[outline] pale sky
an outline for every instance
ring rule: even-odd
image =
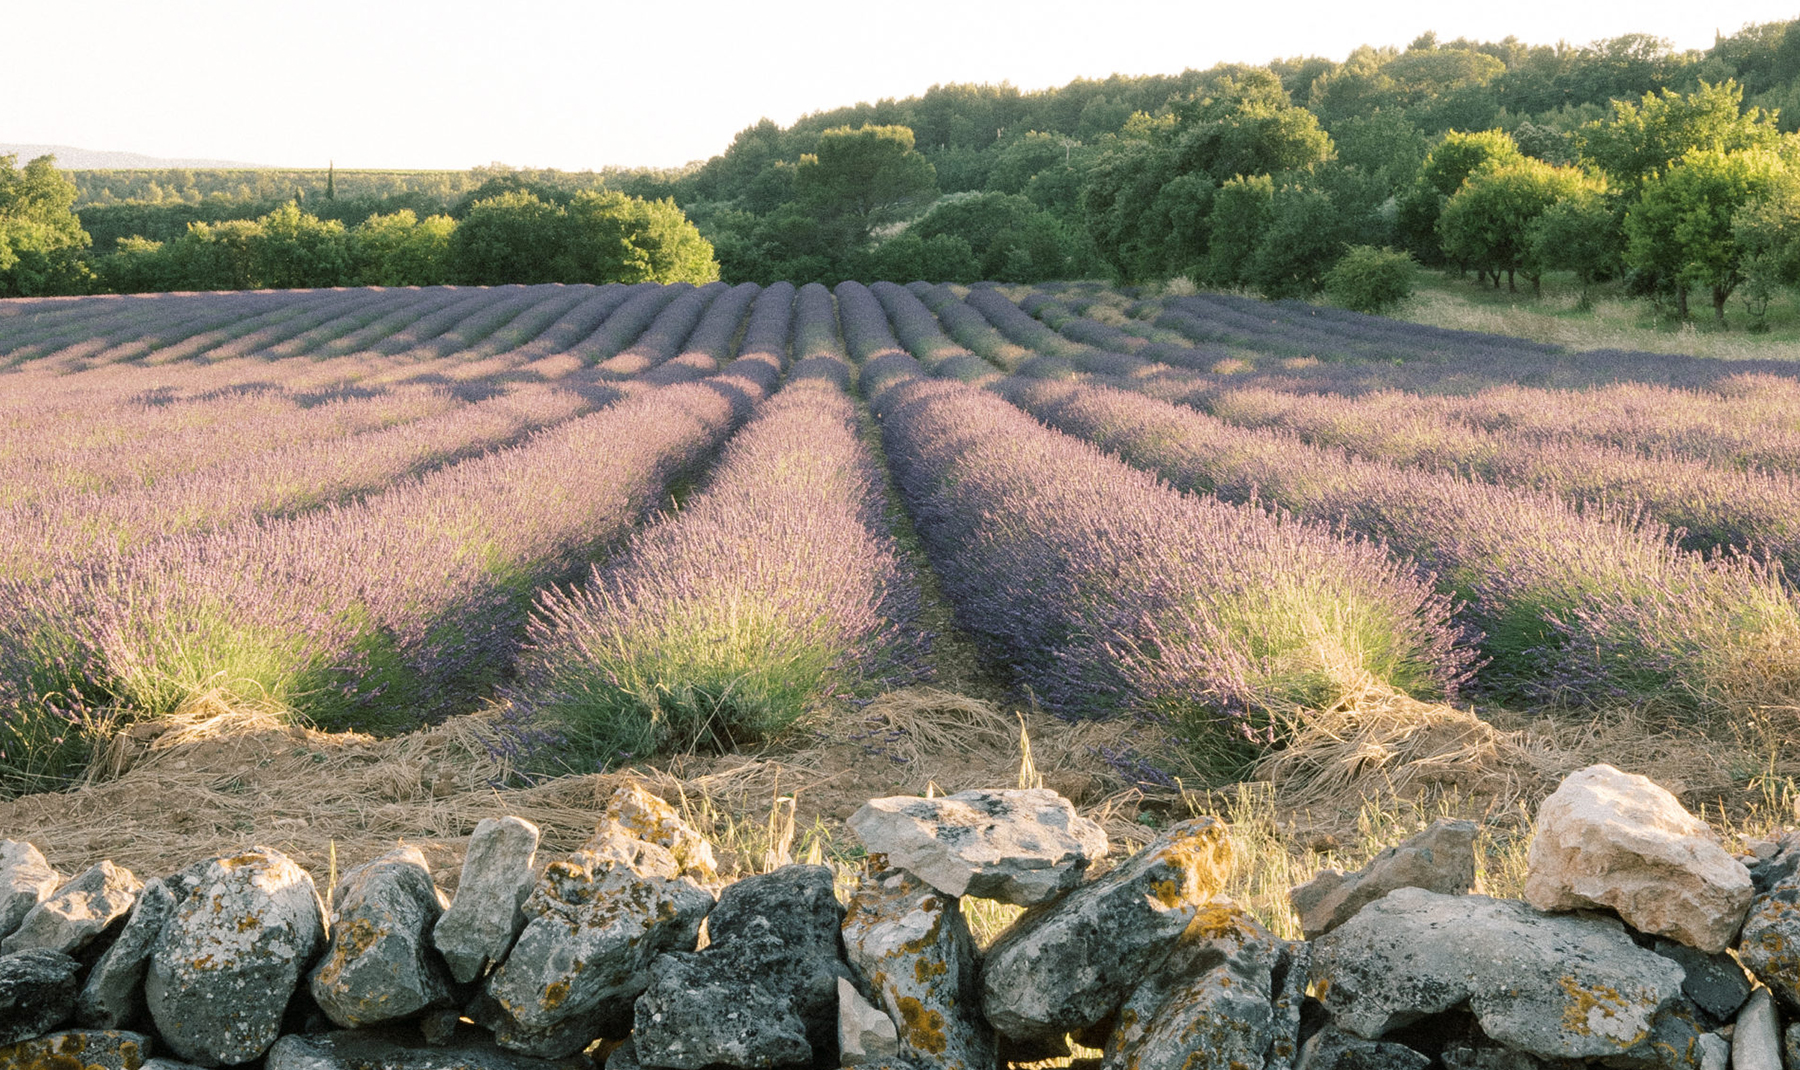
[[[1359,44],[1403,46],[1419,34],[1577,44],[1636,31],[1669,38],[1680,48],[1703,48],[1746,23],[1795,18],[1794,0],[1735,0],[1715,5],[1683,0],[1514,0],[1508,3],[1149,0],[1002,2],[959,0],[650,3],[613,0],[526,0],[479,4],[458,0],[67,0],[0,0],[0,54],[5,56],[7,91],[0,103],[0,141],[303,167],[459,169],[490,162],[578,170],[608,166],[671,166],[720,153],[736,132],[766,116],[785,126],[806,113],[879,98],[915,95],[937,82],[1008,82],[1028,91],[1113,73],[1146,74],[1309,54],[1340,60]]]

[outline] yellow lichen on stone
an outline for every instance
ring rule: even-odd
[[[1615,989],[1607,985],[1584,986],[1571,975],[1564,975],[1557,981],[1569,998],[1563,1009],[1562,1024],[1565,1031],[1578,1036],[1597,1036],[1617,1044],[1621,1050],[1633,1047],[1644,1040],[1648,1033],[1648,1029],[1639,1029],[1628,1038],[1622,1038],[1616,1031],[1605,1028],[1608,1021],[1617,1021],[1630,1005],[1630,1001]]]
[[[896,999],[896,1006],[902,1017],[902,1033],[907,1044],[921,1051],[936,1055],[942,1054],[948,1046],[944,1017],[938,1010],[927,1008],[915,997],[903,996]]]

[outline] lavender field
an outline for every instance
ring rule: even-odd
[[[1623,704],[1723,723],[1800,701],[1800,367],[1609,351],[1589,353],[1306,306],[1217,295],[1150,297],[1094,285],[762,287],[716,283],[170,294],[0,301],[0,794],[56,788],[79,774],[94,747],[134,723],[217,704],[250,706],[322,728],[398,733],[475,712],[506,727],[496,738],[547,768],[577,770],[782,739],[831,709],[936,671],[921,599],[938,598],[1001,687],[1062,717],[1133,724],[1130,747],[1095,757],[1141,781],[1231,773],[1321,711],[1371,691],[1580,717]]]

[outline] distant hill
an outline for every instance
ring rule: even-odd
[[[54,155],[59,170],[163,169],[177,168],[202,169],[261,169],[269,165],[219,160],[163,158],[136,153],[92,150],[68,146],[49,145],[0,144],[0,155],[15,154],[20,164],[46,154]]]

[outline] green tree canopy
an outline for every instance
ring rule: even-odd
[[[1506,273],[1510,290],[1516,271],[1524,270],[1535,286],[1542,269],[1532,257],[1531,228],[1544,211],[1582,187],[1584,177],[1574,168],[1561,168],[1523,156],[1501,166],[1487,166],[1470,174],[1447,201],[1436,224],[1445,251],[1454,259],[1481,267],[1493,275],[1497,286],[1500,273]]]
[[[89,276],[79,255],[91,242],[72,209],[78,192],[76,186],[55,168],[53,156],[39,156],[18,169],[16,155],[0,155],[0,297],[80,292]]]
[[[814,208],[844,223],[850,238],[860,244],[876,226],[901,219],[937,194],[936,171],[927,159],[914,150],[913,130],[900,125],[829,128],[820,134],[816,152],[801,157],[795,176],[795,192]]]
[[[1742,87],[1730,80],[1714,85],[1701,82],[1695,92],[1684,94],[1668,90],[1645,94],[1639,103],[1615,101],[1611,118],[1586,124],[1576,133],[1581,158],[1627,190],[1662,172],[1691,152],[1706,150],[1727,153],[1775,146],[1781,138],[1773,117],[1756,108],[1742,109]]]
[[[1692,149],[1664,171],[1644,182],[1641,196],[1626,217],[1627,260],[1632,266],[1673,280],[1685,315],[1687,288],[1699,285],[1711,291],[1716,317],[1723,322],[1725,302],[1743,279],[1743,251],[1733,224],[1738,213],[1760,201],[1774,199],[1797,180],[1778,155],[1764,148],[1730,153],[1716,149]]]

